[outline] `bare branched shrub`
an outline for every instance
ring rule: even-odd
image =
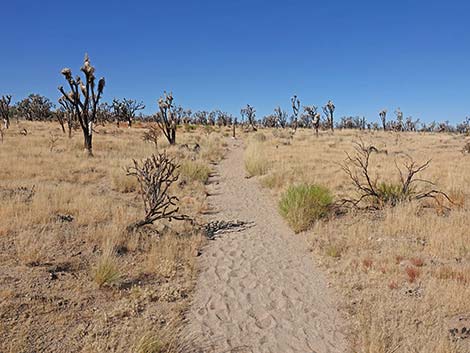
[[[447,201],[452,202],[448,196],[443,192],[433,188],[434,182],[417,177],[420,173],[429,167],[431,161],[429,160],[422,164],[417,163],[407,156],[407,160],[401,168],[395,163],[398,173],[399,182],[379,181],[377,177],[373,177],[370,168],[370,161],[372,153],[381,153],[378,149],[371,145],[366,145],[362,141],[355,144],[355,155],[348,155],[341,167],[350,179],[359,195],[359,197],[354,199],[344,199],[340,202],[344,205],[348,204],[362,209],[365,202],[365,208],[379,209],[386,205],[395,206],[399,203],[432,198],[438,202],[438,197],[444,197]]]
[[[89,155],[92,156],[92,141],[93,125],[96,121],[98,104],[101,98],[105,84],[105,79],[101,77],[96,88],[95,85],[95,69],[91,64],[88,55],[85,55],[84,64],[81,69],[85,76],[85,83],[79,76],[73,77],[71,69],[65,68],[61,71],[68,83],[71,91],[66,93],[62,86],[57,87],[63,96],[63,100],[67,101],[73,108],[74,114],[74,118],[78,120],[82,129],[84,136],[84,146]]]
[[[154,144],[155,148],[158,149],[158,140],[161,135],[161,131],[159,127],[152,124],[148,124],[148,130],[144,132],[142,138],[145,142],[149,142]]]
[[[166,219],[170,221],[173,219],[181,220],[189,218],[178,213],[179,207],[177,206],[178,198],[170,193],[170,187],[178,180],[179,176],[177,170],[180,166],[164,152],[152,156],[139,163],[138,161],[134,160],[134,166],[127,168],[127,175],[131,175],[136,177],[138,181],[140,189],[140,193],[144,204],[145,212],[145,218],[136,222],[129,227],[129,229],[134,229],[153,223],[158,220]]]
[[[10,95],[5,95],[7,96],[2,96],[0,99],[0,117],[2,118],[4,125],[5,129],[8,129],[10,124],[10,105],[12,96]]]

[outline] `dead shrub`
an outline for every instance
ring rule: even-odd
[[[341,166],[343,170],[348,176],[359,195],[357,198],[348,198],[341,200],[340,205],[351,205],[356,208],[363,208],[380,209],[387,205],[393,207],[400,203],[416,200],[432,199],[436,200],[440,197],[452,204],[452,200],[443,192],[433,188],[434,183],[426,179],[418,178],[419,174],[430,166],[430,159],[422,164],[417,164],[411,157],[407,156],[407,160],[401,169],[395,160],[395,164],[398,174],[399,183],[395,183],[388,181],[379,181],[377,176],[373,177],[370,170],[371,154],[381,152],[372,145],[365,145],[362,141],[355,144],[355,155],[352,156],[347,153],[347,157],[345,161]]]
[[[169,221],[173,219],[181,220],[189,217],[178,214],[179,208],[177,205],[179,199],[170,193],[170,187],[178,180],[179,176],[177,172],[179,165],[164,152],[151,156],[140,163],[133,159],[134,167],[127,167],[127,175],[135,176],[139,184],[140,192],[144,204],[145,212],[145,217],[141,220],[134,223],[129,226],[129,230],[135,229],[149,224],[153,224],[155,221],[165,219]]]

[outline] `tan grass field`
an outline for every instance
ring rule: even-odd
[[[155,146],[142,140],[143,126],[119,129],[112,125],[96,128],[93,158],[87,158],[83,151],[83,135],[78,130],[70,140],[61,132],[57,123],[20,123],[8,129],[0,150],[0,352],[132,352],[183,351],[186,343],[178,334],[189,300],[196,273],[195,259],[205,239],[191,225],[175,221],[150,227],[135,234],[128,234],[125,227],[144,216],[143,204],[136,190],[137,182],[125,172],[124,168],[132,164],[132,159],[142,159],[155,153]],[[222,135],[217,132],[208,134],[199,130],[185,132],[181,128],[177,142],[189,144],[199,143],[201,150],[197,153],[180,146],[168,147],[161,137],[160,149],[166,148],[171,156],[177,157],[181,166],[181,177],[172,191],[179,197],[182,212],[198,220],[207,209],[205,183],[212,163],[220,159],[224,152]],[[24,127],[28,132],[26,137],[19,133]],[[58,139],[51,143],[50,131]]]
[[[249,138],[245,163],[252,168],[246,173],[258,176],[261,184],[278,199],[290,185],[302,183],[322,185],[330,189],[337,200],[355,194],[352,184],[340,166],[348,153],[353,153],[353,142],[364,141],[387,153],[374,154],[371,159],[374,175],[386,180],[397,181],[396,159],[400,164],[404,152],[420,163],[432,158],[431,166],[419,176],[435,182],[437,187],[448,194],[455,203],[448,212],[433,201],[405,203],[378,211],[351,211],[343,215],[316,222],[307,232],[299,234],[308,238],[312,254],[327,271],[332,284],[342,296],[341,308],[351,326],[350,336],[354,351],[376,353],[409,352],[470,352],[469,340],[450,339],[450,321],[458,314],[470,315],[470,213],[468,199],[470,192],[470,157],[460,152],[468,138],[461,135],[440,134],[344,131],[337,131],[333,134],[324,132],[317,139],[312,131],[298,131],[292,139],[287,131],[275,130],[262,130]]]
[[[57,123],[14,123],[6,133],[0,151],[0,352],[17,353],[44,351],[73,352],[190,352],[194,343],[179,335],[197,276],[197,256],[206,239],[191,224],[183,222],[163,222],[133,234],[126,232],[126,226],[143,217],[143,206],[137,190],[137,181],[126,175],[125,167],[154,153],[156,146],[141,139],[146,126],[137,124],[131,129],[109,126],[96,128],[93,158],[85,157],[80,130],[70,140],[61,132]],[[292,137],[286,130],[266,129],[243,135],[247,176],[257,178],[265,191],[278,200],[290,186],[302,183],[320,185],[329,189],[335,200],[354,195],[355,191],[340,165],[359,139],[387,153],[373,154],[371,161],[373,174],[387,181],[397,182],[396,162],[401,163],[405,153],[420,163],[432,158],[431,166],[419,176],[435,183],[437,188],[447,193],[454,202],[448,210],[433,201],[405,203],[375,211],[354,211],[333,215],[316,222],[307,231],[294,236],[307,238],[312,255],[327,273],[329,280],[341,297],[340,309],[350,326],[350,340],[355,352],[382,353],[409,352],[470,353],[470,340],[453,339],[448,332],[457,314],[470,315],[470,204],[470,157],[461,151],[468,137],[446,134],[337,131],[333,134],[323,131],[317,139],[312,131],[300,130]],[[213,165],[224,156],[224,137],[230,135],[230,128],[178,129],[178,145],[170,147],[161,138],[160,147],[179,160],[181,177],[172,190],[180,199],[181,211],[200,223],[209,209],[205,184]],[[190,148],[196,142],[202,147],[198,153]],[[29,132],[25,137],[20,132],[24,127]]]

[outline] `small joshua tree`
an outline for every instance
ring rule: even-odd
[[[127,168],[127,175],[135,176],[139,182],[140,188],[140,193],[144,204],[145,212],[145,217],[141,220],[129,226],[130,231],[145,225],[152,224],[156,221],[166,219],[170,221],[173,219],[181,220],[189,218],[183,215],[178,215],[179,207],[177,206],[178,198],[170,193],[170,187],[178,180],[179,176],[177,172],[179,165],[164,152],[163,152],[146,159],[141,162],[134,160],[134,166]]]
[[[240,113],[242,117],[242,119],[246,119],[248,123],[253,130],[253,131],[257,131],[257,129],[255,125],[255,121],[256,111],[253,106],[252,108],[248,103],[246,107],[241,109]]]
[[[68,132],[68,137],[71,138],[72,136],[72,131],[74,127],[74,120],[75,113],[73,105],[63,96],[58,99],[58,101],[61,106],[61,110],[63,114],[64,115],[58,115],[60,123],[64,132],[64,122],[61,116],[65,117],[65,121],[67,122]]]
[[[387,111],[388,110],[384,109],[380,111],[379,114],[380,119],[381,119],[383,129],[385,132],[387,128],[386,127],[386,117]]]
[[[117,119],[127,121],[128,127],[130,128],[135,117],[137,111],[145,109],[143,102],[139,102],[135,100],[125,98],[121,100],[117,99],[113,99],[112,108]]]
[[[300,106],[300,101],[295,94],[291,99],[291,104],[293,111],[292,122],[292,127],[295,133],[296,129],[297,131],[298,123],[298,117]]]
[[[318,138],[318,132],[320,125],[320,113],[317,112],[317,107],[313,105],[311,106],[303,106],[304,112],[303,116],[307,117],[305,118],[312,121],[312,126],[315,130],[316,135]]]
[[[396,112],[395,110],[396,118],[396,122],[394,125],[394,130],[397,131],[403,131],[403,112],[399,109],[401,108],[397,108]]]
[[[64,99],[70,103],[75,114],[74,116],[80,124],[84,135],[84,147],[90,157],[93,155],[92,150],[92,143],[93,125],[96,120],[97,108],[103,92],[105,84],[105,79],[101,77],[96,88],[95,85],[95,69],[90,63],[87,53],[84,60],[84,64],[81,69],[85,76],[85,82],[78,76],[73,78],[71,68],[65,68],[61,71],[70,86],[70,92],[66,93],[63,87],[59,85],[58,89],[62,94]]]
[[[331,100],[330,99],[324,107],[323,106],[323,111],[326,116],[328,124],[332,132],[334,131],[334,116],[335,106]]]
[[[176,131],[177,125],[173,102],[173,96],[171,92],[168,94],[164,91],[164,97],[159,97],[158,103],[160,111],[158,112],[156,117],[156,121],[160,129],[163,133],[167,139],[170,145],[174,145],[176,142]]]
[[[8,129],[10,124],[10,105],[12,96],[10,95],[5,95],[0,98],[0,115],[3,121],[5,130],[6,129]]]

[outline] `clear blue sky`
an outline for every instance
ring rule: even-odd
[[[405,116],[411,115],[424,121],[449,119],[453,123],[461,121],[470,111],[470,1],[259,1],[253,0],[171,1],[2,1],[0,31],[2,39],[0,61],[0,94],[11,93],[16,101],[30,93],[38,93],[48,96],[55,102],[58,97],[57,86],[65,83],[59,72],[62,67],[71,67],[76,74],[82,63],[84,52],[88,52],[99,76],[105,76],[107,81],[104,98],[125,97],[144,100],[147,114],[156,111],[156,100],[165,89],[173,91],[176,103],[197,110],[218,108],[238,115],[241,107],[247,103],[256,107],[259,117],[271,112],[278,104],[290,111],[290,96],[295,93],[300,96],[302,104],[322,105],[330,98],[335,102],[338,115],[364,115],[369,119],[376,119],[378,110],[387,107],[390,113],[400,106]]]

